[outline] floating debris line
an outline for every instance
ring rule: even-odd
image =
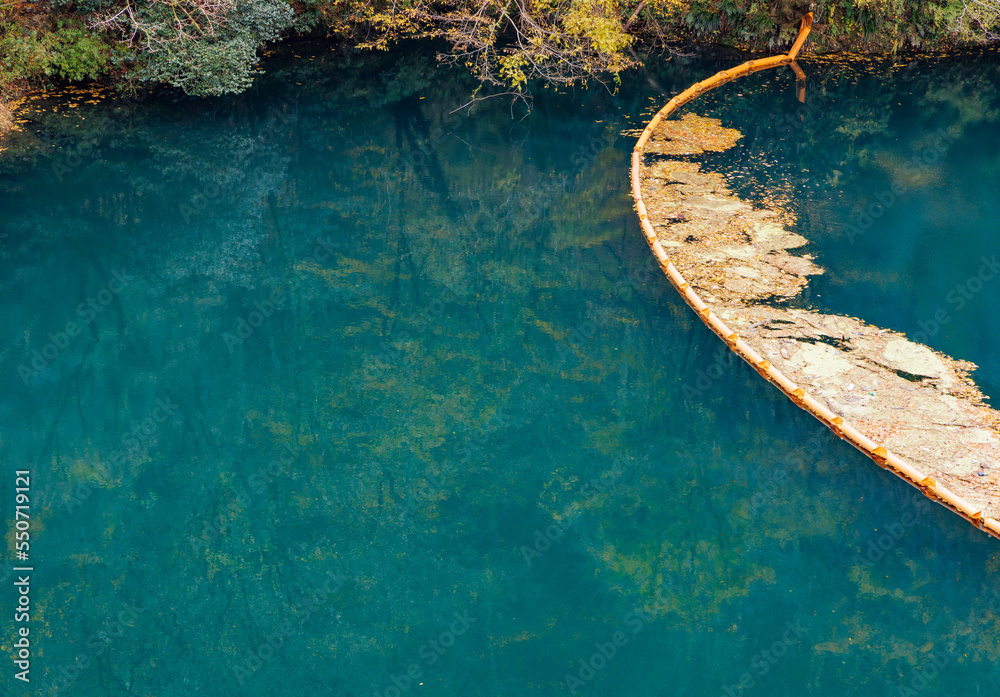
[[[696,84],[671,99],[650,121],[640,136],[632,154],[632,194],[646,240],[669,280],[698,315],[732,350],[799,406],[876,462],[986,532],[1000,539],[1000,413],[985,404],[984,396],[968,376],[975,364],[956,360],[907,339],[902,334],[868,325],[860,319],[783,306],[806,288],[809,277],[824,272],[807,256],[792,252],[808,241],[787,229],[794,222],[791,214],[777,207],[756,208],[729,192],[723,176],[703,170],[686,156],[731,148],[742,135],[718,121],[688,113],[678,120],[666,120],[679,106],[737,77],[788,64],[796,74],[798,99],[804,100],[804,73],[794,61],[812,26],[812,13],[804,16],[799,34],[789,54],[744,63]]]

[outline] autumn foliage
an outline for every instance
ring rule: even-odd
[[[795,35],[800,17],[813,10],[817,21],[811,42],[812,49],[890,51],[912,48],[940,48],[962,43],[995,40],[1000,26],[1000,0],[780,0],[763,3],[747,0],[336,0],[53,0],[49,3],[14,2],[0,7],[0,96],[60,79],[77,80],[105,76],[121,81],[163,83],[203,96],[241,92],[252,83],[262,45],[291,34],[323,34],[361,48],[384,49],[405,38],[432,37],[446,42],[441,59],[463,65],[483,83],[502,90],[522,91],[535,79],[557,84],[595,78],[608,81],[635,62],[637,46],[707,39],[749,49],[772,51],[789,46]]]

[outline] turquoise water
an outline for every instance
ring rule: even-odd
[[[14,470],[31,471],[30,621],[4,610],[0,643],[10,652],[16,627],[31,629],[31,685],[17,681],[12,660],[3,672],[4,694],[141,695],[811,695],[988,694],[998,685],[997,544],[837,441],[731,356],[677,299],[650,261],[627,196],[629,135],[670,93],[735,62],[731,57],[676,59],[629,78],[615,97],[598,88],[538,96],[532,110],[495,99],[458,113],[472,86],[422,53],[358,59],[302,46],[302,62],[276,57],[251,94],[206,102],[161,96],[133,104],[85,105],[65,113],[42,112],[4,157],[1,181],[0,365],[4,520],[14,534]],[[950,335],[971,351],[993,320],[957,314]],[[867,160],[848,152],[840,192],[846,202],[866,186]],[[815,302],[847,304],[857,292],[830,273]],[[855,313],[905,306],[908,299],[892,284]],[[845,66],[833,102],[846,103],[868,68]],[[5,567],[4,608],[17,603],[16,576]],[[970,149],[968,166],[989,169],[987,148]],[[995,64],[984,58],[962,64],[971,76]],[[885,258],[874,255],[865,268],[874,278]]]
[[[832,59],[808,62],[806,103],[797,102],[790,70],[759,74],[742,83],[730,85],[701,104],[747,135],[735,150],[715,160],[750,196],[776,195],[798,215],[799,229],[812,243],[809,249],[828,272],[810,285],[809,303],[900,331],[947,354],[979,364],[976,378],[988,395],[1000,397],[1000,244],[996,235],[1000,218],[1000,54],[994,52],[932,60],[903,57],[892,60]]]

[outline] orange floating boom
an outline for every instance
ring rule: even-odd
[[[807,393],[761,356],[722,321],[690,286],[670,260],[651,225],[641,191],[641,160],[644,149],[655,128],[679,107],[706,92],[736,78],[762,70],[793,63],[811,31],[813,16],[810,11],[802,20],[798,37],[788,53],[758,60],[748,61],[734,68],[724,70],[703,81],[696,83],[673,98],[652,117],[640,136],[632,153],[631,177],[632,193],[642,229],[650,248],[670,282],[709,328],[723,339],[731,350],[752,366],[763,377],[776,386],[798,406],[812,415],[833,431],[837,436],[847,441],[882,467],[891,471],[918,489],[928,497],[942,504],[988,534],[1000,539],[1000,521],[984,515],[982,511],[879,444],[874,442]],[[795,71],[799,80],[804,77],[800,69]]]

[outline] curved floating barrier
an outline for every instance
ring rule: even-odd
[[[776,386],[798,406],[809,413],[884,469],[889,470],[920,490],[928,497],[947,507],[977,527],[1000,539],[1000,520],[989,516],[982,507],[972,504],[938,481],[888,449],[883,443],[876,442],[806,391],[805,387],[790,379],[728,326],[699,295],[672,262],[652,225],[642,191],[643,158],[645,150],[658,126],[681,106],[708,91],[739,77],[783,65],[790,65],[800,81],[799,98],[803,98],[801,80],[805,76],[794,61],[809,35],[813,18],[811,12],[803,18],[798,36],[789,53],[758,60],[751,60],[695,84],[674,97],[652,117],[639,138],[632,153],[631,173],[632,193],[638,215],[646,240],[668,279],[686,302],[712,331],[725,341],[732,351],[749,364],[763,377]]]

